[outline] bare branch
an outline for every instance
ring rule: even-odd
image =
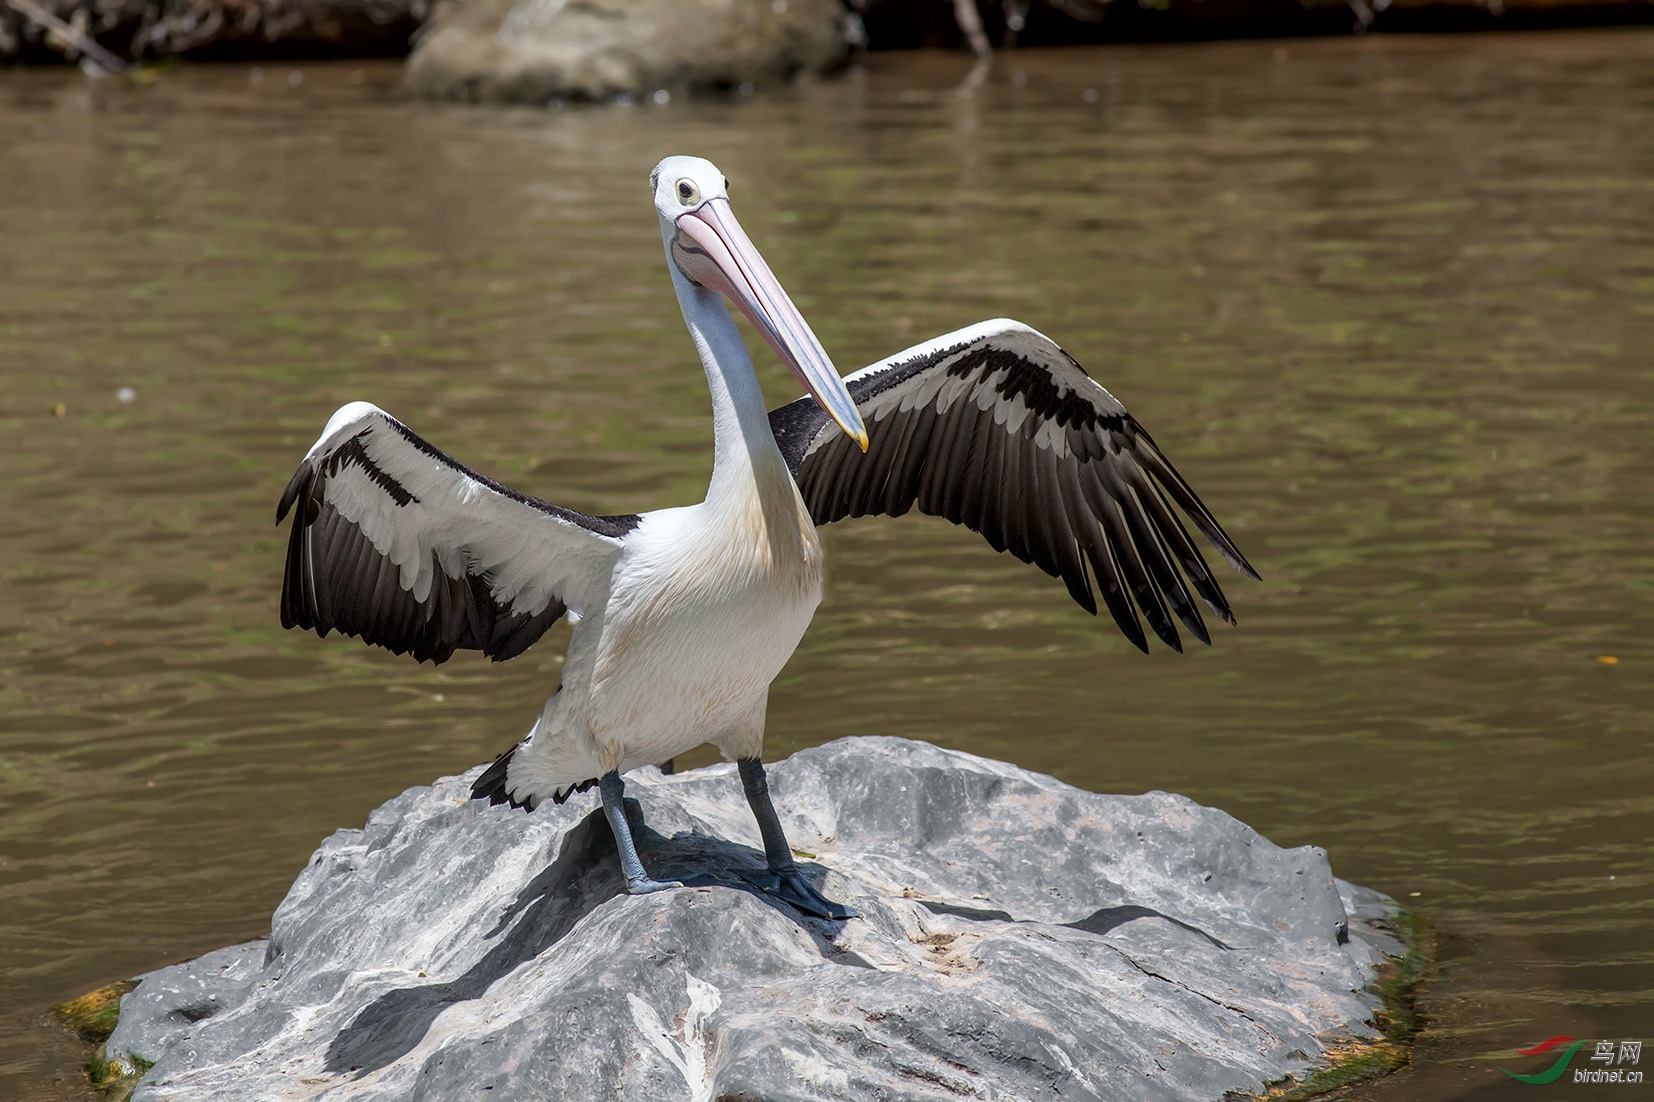
[[[33,0],[4,0],[16,11],[58,37],[69,47],[78,50],[104,70],[113,73],[124,73],[128,67],[125,62],[102,46],[82,30],[65,22]]]

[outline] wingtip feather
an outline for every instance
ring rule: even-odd
[[[276,524],[279,525],[285,518],[293,505],[305,488],[314,469],[314,463],[307,458],[292,475],[279,500],[276,510]]]

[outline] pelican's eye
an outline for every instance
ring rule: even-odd
[[[687,179],[680,179],[676,186],[678,197],[682,205],[691,206],[699,202],[700,198],[700,191],[695,183]]]

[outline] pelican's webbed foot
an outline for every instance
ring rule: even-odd
[[[627,886],[629,894],[639,895],[668,890],[685,886],[679,881],[656,881],[645,876],[637,879],[628,878]]]
[[[758,871],[741,870],[736,872],[739,877],[765,893],[773,896],[807,915],[833,921],[840,921],[860,917],[859,913],[846,905],[830,900],[808,882],[794,864],[790,869]]]
[[[616,841],[629,893],[635,895],[646,894],[684,886],[678,881],[657,881],[647,875],[639,858],[631,830],[624,811],[624,785],[617,770],[611,771],[601,778],[600,785],[605,813]]]
[[[812,916],[837,921],[861,916],[853,909],[827,898],[805,879],[793,860],[790,849],[769,795],[765,773],[760,758],[740,758],[738,766],[744,789],[759,826],[765,849],[768,870],[763,873],[740,871],[737,875],[761,890]]]

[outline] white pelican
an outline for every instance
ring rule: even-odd
[[[901,515],[914,507],[978,531],[992,545],[1063,579],[1076,602],[1095,614],[1093,578],[1117,624],[1140,649],[1148,650],[1132,601],[1162,641],[1181,651],[1173,614],[1203,643],[1210,640],[1188,588],[1226,621],[1234,622],[1226,599],[1169,503],[1178,505],[1238,572],[1258,577],[1204,505],[1130,414],[1052,341],[1013,320],[990,320],[916,346],[841,380],[823,349],[731,213],[725,177],[707,160],[679,156],[660,161],[650,178],[671,280],[710,385],[715,439],[714,471],[703,503],[636,515],[590,516],[528,496],[472,471],[375,406],[357,401],[336,412],[280,497],[278,523],[295,505],[280,608],[284,626],[343,633],[436,664],[467,647],[500,662],[523,653],[566,611],[576,620],[560,685],[526,736],[479,778],[472,795],[526,807],[598,784],[632,894],[677,887],[651,878],[640,862],[624,809],[622,773],[710,742],[735,761],[763,839],[768,872],[744,877],[805,913],[840,920],[855,913],[821,895],[799,872],[769,797],[761,760],[768,687],[797,646],[823,594],[822,552],[816,526],[854,515]],[[740,308],[809,392],[807,397],[767,412],[751,359],[721,296]]]

